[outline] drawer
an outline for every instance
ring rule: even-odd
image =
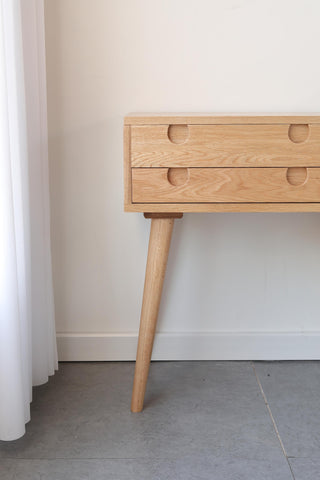
[[[132,203],[138,203],[281,203],[305,203],[320,202],[320,168],[292,167],[288,168],[133,168],[131,172],[132,192]]]
[[[137,125],[131,126],[130,156],[131,167],[285,167],[289,166],[310,167],[320,167],[320,124],[287,124],[203,125]]]

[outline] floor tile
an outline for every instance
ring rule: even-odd
[[[295,480],[317,480],[320,476],[320,458],[292,458],[288,460],[290,460],[290,464],[294,474]]]
[[[0,479],[3,480],[13,480],[14,478],[14,474],[15,470],[16,460],[6,459],[1,459],[0,462]]]
[[[320,419],[319,408],[320,386],[320,363],[315,361],[306,362],[255,362],[255,367],[276,423],[288,457],[315,457],[320,456]]]
[[[292,480],[289,468],[284,458],[273,461],[238,459],[227,457],[201,457],[185,457],[174,460],[161,460],[147,459],[135,460],[131,459],[117,460],[68,460],[64,459],[54,460],[9,460],[15,463],[15,473],[14,480],[139,480],[213,480],[249,480],[269,480],[273,478],[280,480]]]
[[[32,408],[32,421],[27,425],[27,434],[16,442],[0,442],[0,458],[66,458],[113,459],[122,458],[145,459],[175,459],[187,456],[213,458],[224,456],[266,462],[282,461],[282,452],[258,386],[250,362],[156,362],[152,364],[146,397],[146,407],[142,414],[130,414],[130,399],[134,367],[134,363],[61,364],[58,374],[50,380],[49,384],[36,388]]]

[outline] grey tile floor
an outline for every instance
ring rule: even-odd
[[[23,438],[13,442],[0,442],[0,480],[7,480],[172,480],[274,480],[315,480],[320,478],[320,362],[153,362],[151,367],[143,414],[133,414],[129,412],[134,363],[61,363],[57,374],[45,385],[35,388],[32,406],[32,419]]]

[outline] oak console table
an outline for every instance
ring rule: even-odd
[[[164,277],[174,220],[181,217],[186,212],[311,212],[320,211],[320,114],[244,114],[132,114],[125,118],[124,131],[125,212],[143,212],[146,218],[152,218],[136,362],[131,409],[134,413],[142,410]]]

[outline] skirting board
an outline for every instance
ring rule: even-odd
[[[200,333],[160,333],[156,335],[152,359],[157,360],[320,360],[320,331],[303,333],[292,332],[276,333],[269,332],[249,333],[220,332]],[[134,333],[95,334],[85,333],[77,334],[57,333],[58,355],[60,361],[130,361],[135,360],[138,335]]]

